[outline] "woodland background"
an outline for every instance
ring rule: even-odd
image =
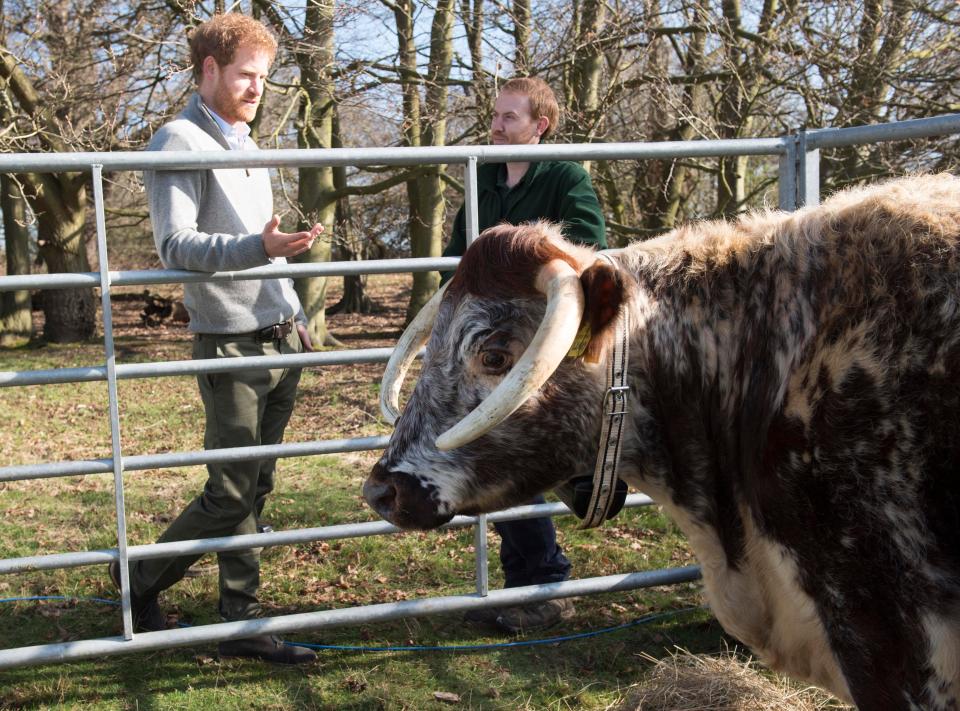
[[[178,112],[193,89],[184,39],[189,28],[215,12],[232,11],[256,15],[276,33],[281,45],[254,133],[260,147],[427,146],[484,143],[498,83],[519,73],[542,76],[556,89],[566,115],[556,142],[658,141],[783,135],[800,127],[842,127],[960,112],[960,7],[955,0],[866,0],[857,3],[789,0],[337,0],[202,2],[183,0],[0,0],[0,152],[126,151],[143,149],[156,129]],[[286,229],[321,220],[328,231],[305,258],[313,261],[439,255],[463,193],[460,167],[309,168],[276,171],[275,200]],[[775,205],[776,164],[771,158],[733,158],[695,160],[594,162],[588,165],[605,211],[611,244],[619,246],[660,233],[683,220],[737,213],[751,206]],[[7,273],[90,271],[96,264],[90,178],[87,173],[0,175]],[[867,179],[919,170],[956,170],[960,161],[960,137],[833,149],[822,153],[821,178],[824,193]],[[106,175],[108,238],[141,245],[144,267],[157,266],[139,174]],[[91,338],[98,330],[98,299],[93,289],[68,289],[32,294],[42,311],[42,340],[66,343]],[[363,278],[347,279],[337,305],[326,304],[327,279],[310,277],[297,283],[316,341],[336,344],[326,327],[325,310],[368,310]],[[35,336],[29,291],[0,294],[0,333],[7,343]],[[413,276],[408,316],[437,288],[436,272]]]

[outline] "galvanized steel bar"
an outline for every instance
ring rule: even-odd
[[[481,163],[516,161],[520,162],[554,160],[633,160],[752,155],[777,155],[785,151],[785,140],[781,138],[756,138],[642,143],[602,143],[495,146],[491,145],[425,147],[302,149],[266,149],[253,152],[200,151],[127,152],[43,154],[0,154],[0,172],[44,172],[89,171],[92,164],[101,164],[107,171],[175,169],[203,169],[234,167],[369,166],[464,163],[473,156]]]
[[[473,156],[481,163],[494,162],[560,160],[637,160],[748,155],[780,155],[786,151],[789,138],[737,139],[636,143],[549,144],[525,146],[470,146],[304,149],[271,149],[248,153],[182,151],[42,154],[0,154],[0,172],[43,172],[90,171],[92,164],[101,164],[105,170],[184,169],[203,169],[221,167],[274,167],[400,165],[464,163]],[[822,148],[882,141],[901,140],[960,132],[960,114],[949,115],[876,125],[811,131],[810,148]]]
[[[520,605],[556,598],[628,591],[642,588],[696,581],[700,576],[699,566],[688,566],[679,568],[631,573],[492,591],[485,597],[470,595],[452,595],[290,615],[138,634],[131,640],[115,637],[42,645],[0,651],[0,669],[69,661],[94,657],[98,658],[184,646],[192,646],[264,634],[299,634],[308,630],[326,629],[444,613],[459,613],[487,607]]]
[[[348,349],[277,356],[255,356],[232,358],[229,363],[204,360],[190,360],[116,365],[118,380],[136,379],[149,377],[194,375],[202,373],[227,372],[262,369],[357,364],[387,362],[393,348],[370,348],[366,349]],[[88,382],[106,380],[106,369],[101,366],[78,367],[30,371],[0,371],[0,387],[59,384],[71,382]]]
[[[830,128],[812,129],[807,132],[807,149],[827,148],[899,140],[905,140],[960,133],[960,112],[940,116],[880,124],[842,128]]]
[[[262,533],[128,546],[127,555],[129,560],[145,560],[252,548],[302,544],[318,541],[403,533],[400,529],[384,521],[374,521]],[[30,571],[77,567],[108,563],[118,556],[113,549],[56,554],[51,554],[0,560],[0,574],[21,573]],[[571,510],[560,502],[515,507],[484,515],[487,523],[572,514]],[[480,517],[457,516],[441,528],[449,529],[478,526]],[[624,504],[627,508],[651,505],[653,500],[642,494],[631,494]]]
[[[105,347],[107,383],[111,437],[112,467],[114,482],[114,494],[117,529],[118,553],[121,570],[121,606],[125,639],[132,639],[133,633],[130,593],[127,559],[127,535],[126,531],[123,480],[123,461],[122,457],[114,341],[112,327],[111,292],[102,185],[102,165],[93,165],[92,176],[102,309],[103,337]]]
[[[389,441],[388,436],[378,436],[307,442],[298,442],[242,447],[171,452],[158,454],[125,456],[123,462],[123,468],[126,472],[151,469],[157,469],[272,458],[285,458],[384,449]],[[112,471],[113,463],[110,458],[101,459],[37,464],[15,465],[0,468],[0,482],[105,473]]]
[[[420,272],[455,269],[460,257],[417,258],[267,265],[246,270],[209,273],[184,270],[154,270],[118,271],[110,273],[111,285],[116,286],[126,286],[173,283],[222,282],[288,277],[297,278],[316,276],[338,276],[362,274],[387,274]],[[0,276],[0,292],[31,288],[53,288],[96,287],[100,285],[99,275],[94,272],[78,272],[66,274],[47,274],[8,276]]]

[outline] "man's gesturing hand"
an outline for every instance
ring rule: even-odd
[[[318,222],[308,231],[303,231],[292,233],[285,233],[278,230],[280,222],[279,216],[274,215],[264,228],[262,234],[264,250],[267,256],[271,258],[278,257],[292,257],[300,254],[310,249],[318,235],[324,231],[323,226]]]

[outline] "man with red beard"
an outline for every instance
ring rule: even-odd
[[[221,168],[214,169],[145,171],[144,178],[157,250],[165,268],[208,272],[233,271],[280,263],[309,249],[323,229],[320,224],[296,233],[279,232],[280,217],[274,215],[271,183],[267,169]],[[264,84],[278,45],[264,24],[240,14],[222,14],[198,26],[188,38],[197,90],[181,114],[158,131],[148,149],[200,152],[256,149],[247,124],[254,119],[264,92]],[[194,359],[293,354],[312,349],[304,314],[290,278],[184,284],[184,302],[189,314]],[[290,417],[301,372],[298,368],[201,374],[197,377],[206,415],[205,444],[206,449],[278,444]],[[275,459],[208,464],[208,479],[202,493],[187,506],[160,537],[160,542],[256,533],[266,496],[274,487]],[[167,620],[156,599],[159,593],[180,580],[198,555],[136,561],[129,566],[134,629],[146,632],[167,628]],[[262,613],[258,598],[260,549],[218,553],[220,614],[227,621],[254,619]],[[285,644],[272,634],[219,643],[222,657],[250,657],[283,664],[299,664],[316,659],[310,649]],[[110,577],[119,585],[120,569],[116,562],[110,566]]]

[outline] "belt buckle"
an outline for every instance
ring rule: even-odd
[[[282,338],[279,324],[273,324],[263,328],[256,332],[256,340],[263,343],[275,340],[279,340]]]

